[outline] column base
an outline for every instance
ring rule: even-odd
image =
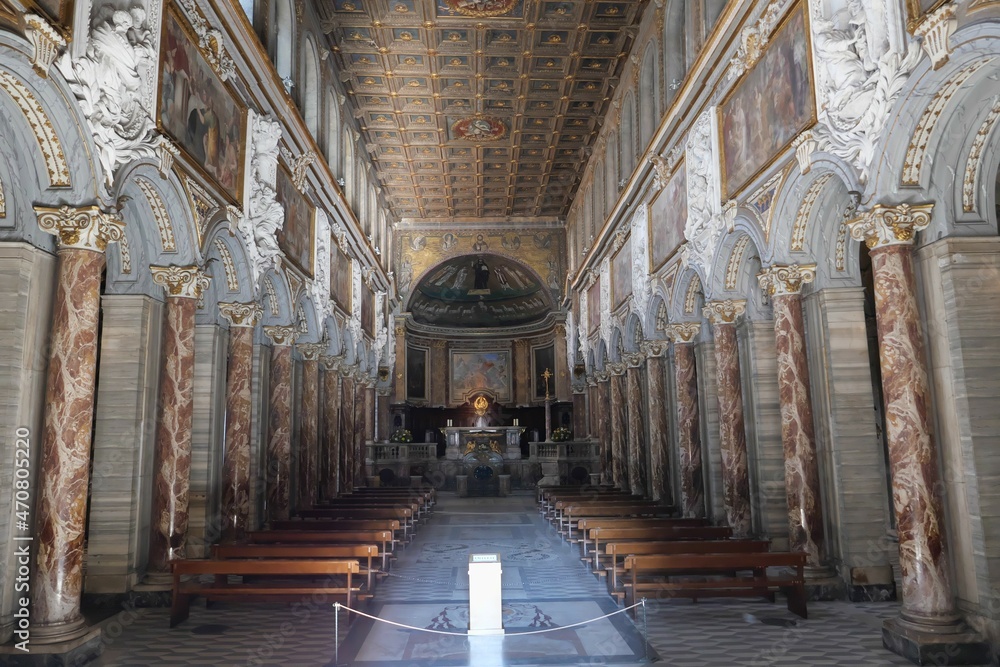
[[[989,664],[991,660],[989,643],[980,635],[970,630],[962,622],[947,626],[919,626],[900,618],[886,620],[883,624],[882,639],[884,647],[918,665],[972,665]]]
[[[804,570],[804,582],[808,601],[831,601],[844,600],[846,596],[846,588],[843,580],[839,577],[828,566],[812,567],[807,566]]]
[[[82,619],[77,623],[67,624],[59,627],[59,633],[48,634],[53,628],[32,627],[27,652],[19,650],[12,644],[0,646],[0,664],[16,667],[66,667],[82,665],[99,657],[103,650],[102,632],[101,628],[88,626]],[[76,633],[76,637],[65,637],[68,632]]]

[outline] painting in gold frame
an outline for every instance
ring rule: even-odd
[[[588,311],[588,333],[592,334],[597,331],[600,325],[601,310],[600,293],[600,280],[598,279],[589,289],[587,293]]]
[[[352,310],[352,258],[344,252],[335,241],[331,246],[330,290],[332,299],[349,315]]]
[[[762,56],[754,66],[745,72],[718,108],[720,158],[721,162],[723,201],[730,199],[766,170],[776,158],[788,149],[795,137],[815,123],[816,114],[808,20],[803,4],[800,0],[787,13],[772,33]]]
[[[667,182],[651,204],[649,213],[648,238],[650,273],[655,273],[669,260],[684,241],[684,233],[687,217],[686,171],[682,159],[670,175]]]
[[[202,174],[216,184],[221,192],[234,204],[242,201],[243,170],[246,126],[246,108],[212,68],[200,50],[197,38],[179,10],[171,3],[165,16],[161,42],[160,77],[157,106],[158,129],[172,139]]]
[[[278,166],[276,184],[276,200],[284,206],[285,222],[276,234],[279,247],[289,262],[311,279],[313,275],[314,243],[315,235],[315,208],[295,186],[290,173],[282,164]]]
[[[612,257],[611,262],[611,307],[613,311],[623,304],[632,293],[632,268],[631,235]]]
[[[361,323],[363,330],[371,336],[374,336],[375,326],[374,295],[371,289],[367,286],[363,285],[361,291],[361,300],[360,309]]]

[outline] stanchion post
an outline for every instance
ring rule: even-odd
[[[643,616],[643,628],[644,650],[646,661],[649,662],[649,649],[648,628],[647,623],[646,602],[646,598],[642,598],[641,600]]]
[[[335,602],[334,606],[335,608],[335,659],[334,663],[335,667],[339,667],[339,614],[341,606],[339,602]]]

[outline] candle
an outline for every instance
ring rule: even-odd
[[[452,419],[447,419],[447,425],[448,427],[452,427],[453,423]]]
[[[519,420],[518,418],[514,418],[513,423],[514,426],[518,426],[519,424]]]

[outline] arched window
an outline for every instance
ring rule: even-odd
[[[606,174],[607,170],[606,159],[607,154],[605,154],[605,160],[599,161],[594,168],[594,175],[592,191],[593,198],[592,203],[596,227],[599,229],[603,223],[605,215],[604,202],[606,187]]]
[[[658,51],[657,45],[654,39],[646,50],[640,73],[639,86],[639,149],[644,150],[648,147],[656,128],[656,122],[659,116],[659,100],[657,62],[656,55]]]
[[[344,180],[343,188],[345,198],[350,205],[355,189],[355,171],[354,148],[352,133],[349,128],[343,128],[343,156],[342,177]]]
[[[279,77],[284,80],[292,80],[292,69],[294,34],[294,13],[291,0],[278,0],[275,5],[275,23],[273,49],[273,61]]]
[[[620,145],[621,156],[620,169],[620,180],[629,180],[635,167],[635,109],[632,95],[630,93],[626,96],[622,106],[621,134]]]
[[[606,154],[605,156],[606,178],[604,182],[605,186],[605,190],[603,194],[604,203],[601,209],[602,217],[606,218],[609,211],[614,205],[617,200],[618,194],[618,182],[621,177],[618,165],[618,138],[615,133],[611,133],[608,141]]]
[[[665,101],[668,106],[672,102],[684,79],[691,58],[687,52],[686,7],[688,0],[668,0],[664,22],[663,45],[664,63]]]
[[[330,89],[326,96],[326,104],[327,126],[326,131],[325,154],[329,167],[335,176],[339,176],[344,172],[340,163],[340,149],[342,130],[340,123],[340,115],[337,97],[334,91]]]
[[[316,140],[319,136],[319,92],[321,85],[318,54],[313,40],[307,38],[304,45],[301,75],[301,82],[299,99],[300,107],[307,129]]]

